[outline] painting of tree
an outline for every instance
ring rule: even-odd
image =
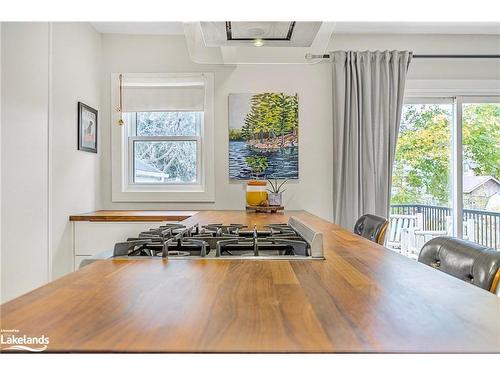
[[[257,94],[230,94],[229,99],[229,156],[230,178],[235,179],[261,178],[298,179],[298,94],[291,95],[284,93],[259,93]],[[256,168],[255,160],[260,160],[260,167]],[[265,166],[264,171],[261,165]]]

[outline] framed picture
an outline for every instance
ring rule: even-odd
[[[229,94],[229,176],[230,180],[269,179],[299,179],[299,148],[298,95],[278,92],[247,94]]]
[[[97,153],[97,137],[98,115],[98,111],[83,103],[78,102],[78,150],[90,152]]]

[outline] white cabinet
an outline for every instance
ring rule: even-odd
[[[73,224],[73,252],[75,260],[74,263],[74,270],[77,270],[81,261],[107,250],[112,250],[115,243],[124,241],[129,237],[137,237],[140,232],[152,228],[156,228],[167,222],[103,222],[75,221]]]

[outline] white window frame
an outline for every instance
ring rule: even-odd
[[[136,136],[136,112],[124,114],[125,123],[132,126],[127,126],[128,134],[127,133],[128,140],[125,144],[124,157],[127,156],[127,164],[126,168],[128,172],[128,184],[135,186],[148,186],[153,185],[164,186],[168,191],[168,186],[179,185],[185,186],[199,184],[202,179],[202,151],[203,145],[201,133],[201,129],[203,128],[203,115],[199,125],[198,134],[193,136]],[[184,183],[180,182],[174,183],[169,182],[165,183],[138,183],[134,181],[135,175],[135,168],[134,145],[135,141],[155,141],[159,142],[164,141],[192,141],[196,142],[196,181],[193,183]],[[180,113],[184,111],[176,111]]]
[[[118,107],[119,89],[118,81],[120,73],[111,73],[111,133],[112,155],[112,202],[215,202],[214,147],[214,120],[213,116],[214,98],[214,77],[212,73],[123,73],[124,77],[151,78],[181,78],[191,77],[204,80],[204,110],[198,136],[178,137],[142,137],[132,136],[130,126],[118,126],[119,113],[114,109]],[[142,140],[191,140],[196,138],[197,144],[197,181],[193,183],[168,183],[164,184],[152,183],[133,183],[133,141]]]
[[[452,134],[452,210],[453,236],[463,239],[463,229],[462,225],[463,209],[463,162],[462,158],[463,154],[462,131],[462,103],[496,103],[500,102],[500,91],[498,81],[466,81],[444,80],[422,81],[416,80],[414,81],[409,81],[410,87],[405,90],[404,104],[453,103]]]

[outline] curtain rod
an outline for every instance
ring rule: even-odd
[[[455,55],[447,54],[414,54],[412,58],[430,58],[428,59],[437,58],[454,58],[461,59],[465,58],[478,59],[500,58],[500,55],[496,54],[483,54],[485,55],[477,54],[459,54]],[[308,60],[311,59],[321,58],[322,59],[329,59],[331,55],[327,54],[319,55],[310,54],[306,54],[305,58]]]

